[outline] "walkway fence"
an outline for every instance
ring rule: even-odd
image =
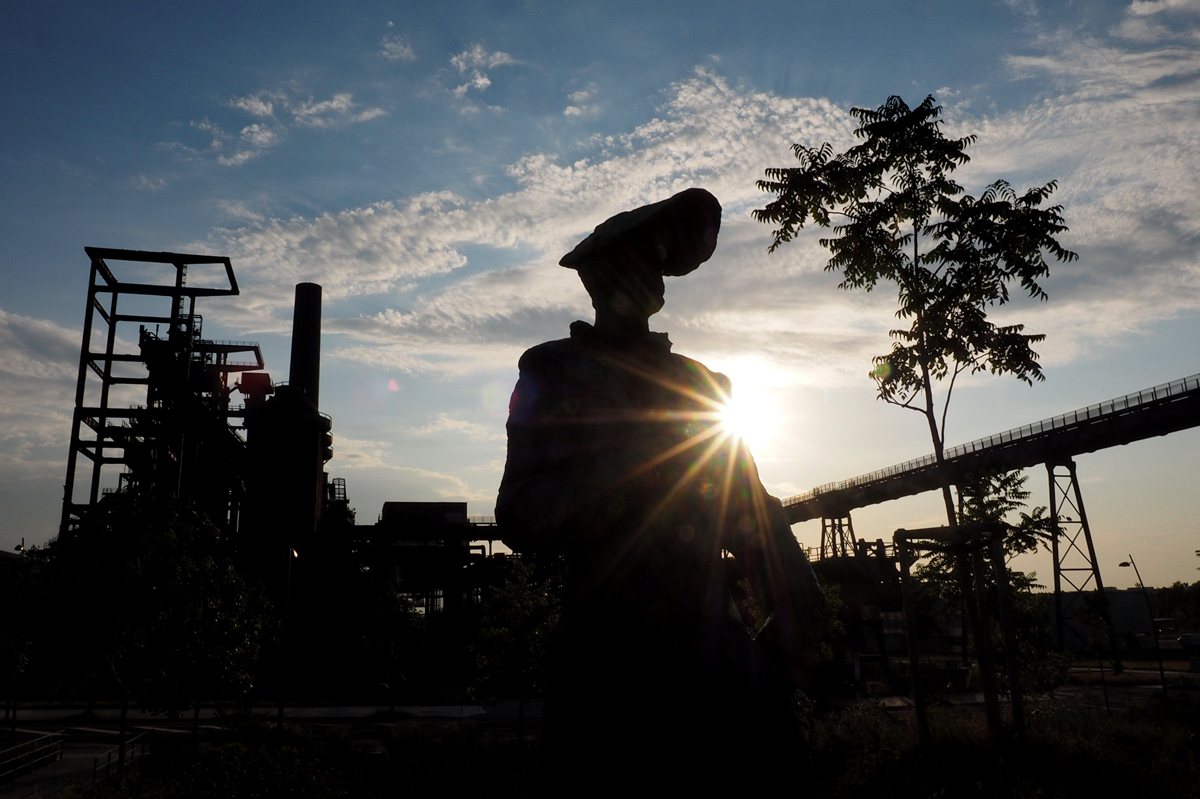
[[[93,788],[110,776],[121,771],[120,746],[110,750],[103,755],[94,758],[92,784]],[[125,753],[124,766],[130,766],[144,759],[151,747],[153,732],[146,732],[128,739],[125,745]]]
[[[0,783],[9,780],[55,761],[61,760],[63,748],[64,732],[60,731],[38,737],[0,751]]]

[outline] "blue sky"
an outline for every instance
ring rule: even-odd
[[[84,4],[7,4],[0,17],[0,392],[0,545],[47,540],[58,520],[87,271],[83,245],[230,255],[244,294],[203,307],[208,337],[260,340],[273,376],[285,379],[292,285],[302,279],[323,283],[326,292],[322,404],[334,418],[333,476],[345,477],[361,522],[373,520],[384,500],[467,499],[472,513],[490,514],[504,459],[504,408],[520,352],[591,315],[585,292],[556,260],[604,217],[696,184],[721,198],[726,214],[717,255],[696,274],[668,282],[667,306],[651,326],[671,333],[677,350],[728,372],[766,427],[751,438],[767,487],[781,496],[921,455],[930,449],[919,418],[879,404],[866,374],[871,356],[887,350],[893,295],[839,293],[813,234],[768,257],[769,229],[748,217],[764,200],[753,184],[765,167],[788,165],[790,143],[851,143],[850,107],[933,93],[945,108],[948,133],[980,135],[960,178],[971,192],[1002,176],[1020,188],[1057,178],[1078,262],[1052,271],[1049,303],[1016,302],[1000,316],[1049,335],[1041,350],[1048,380],[1034,387],[982,376],[957,391],[947,438],[956,443],[1200,371],[1200,180],[1200,3],[1191,0],[1043,3],[984,3],[424,3]],[[1192,431],[1078,459],[1105,578],[1118,586],[1131,583],[1115,564],[1132,552],[1150,583],[1195,579],[1200,530],[1192,505],[1200,432]],[[861,511],[855,527],[869,538],[938,521],[937,498],[917,498]],[[1045,504],[1045,474],[1033,471],[1033,502]],[[818,535],[811,523],[795,529],[807,544]]]

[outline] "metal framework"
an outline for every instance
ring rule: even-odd
[[[197,298],[238,295],[239,289],[228,257],[85,247],[91,265],[66,478],[60,535],[76,530],[87,510],[102,499],[102,478],[106,467],[121,467],[118,488],[159,496],[187,496],[202,503],[214,522],[236,530],[241,497],[239,467],[245,444],[239,432],[245,409],[229,406],[229,373],[263,369],[261,350],[256,343],[206,340],[202,336],[202,317],[196,313]],[[175,271],[171,285],[120,281],[106,260],[165,266]],[[203,264],[223,265],[228,284],[226,288],[187,286],[188,267]],[[146,386],[144,404],[119,408],[113,395],[114,386]],[[122,313],[122,298],[144,297],[168,305],[162,313],[144,313],[137,302],[133,313]],[[119,325],[139,324],[136,351],[117,333]],[[83,497],[76,497],[76,475],[87,468],[80,456],[92,465]],[[236,354],[250,354],[252,361],[230,360]]]
[[[1116,658],[1117,646],[1101,575],[1081,494],[1074,461],[1069,459],[1064,462],[1046,464],[1049,480],[1050,513],[1057,532],[1052,541],[1054,572],[1056,643],[1061,650],[1066,644],[1066,632],[1077,638],[1075,643],[1088,644],[1090,637],[1078,617],[1087,611],[1084,598],[1086,591],[1095,591],[1097,605],[1094,609],[1107,635],[1109,650]],[[1068,597],[1063,594],[1064,582],[1074,593]]]
[[[848,511],[844,517],[832,518],[821,517],[822,526],[821,541],[819,557],[822,561],[830,558],[855,556],[858,549],[858,543],[853,530],[852,520]]]

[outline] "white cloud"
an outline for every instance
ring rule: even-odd
[[[265,148],[270,147],[278,142],[280,135],[278,130],[258,123],[244,127],[241,131],[241,135],[242,139],[252,146],[258,148]]]
[[[595,87],[588,88],[590,89],[573,92],[567,96],[572,104],[566,107],[563,112],[565,116],[572,117],[593,116],[599,113],[600,109],[598,105],[590,101],[595,97]]]
[[[340,472],[364,470],[369,471],[382,471],[386,473],[390,490],[397,496],[432,496],[447,500],[495,500],[494,488],[484,491],[473,488],[459,477],[432,470],[398,464],[391,450],[392,444],[388,442],[352,439],[335,435],[334,446],[334,458],[328,466]]]
[[[513,65],[520,63],[505,52],[488,52],[481,43],[477,43],[465,51],[452,57],[449,62],[462,74],[473,68],[490,68],[498,66]]]
[[[768,257],[769,229],[748,217],[766,198],[753,185],[765,167],[791,164],[790,142],[851,144],[854,125],[845,110],[824,100],[786,98],[736,87],[702,69],[694,77],[675,86],[660,115],[623,136],[595,138],[590,156],[569,162],[551,153],[534,153],[508,167],[519,188],[508,194],[476,202],[443,192],[311,218],[273,220],[229,233],[218,246],[259,281],[246,287],[242,326],[264,328],[285,315],[295,281],[320,281],[331,298],[405,291],[402,305],[367,317],[328,320],[328,330],[343,337],[334,355],[385,368],[455,376],[493,371],[539,341],[562,336],[572,318],[590,318],[589,302],[574,273],[555,266],[560,256],[605,217],[698,184],[716,193],[725,208],[720,247],[711,262],[686,279],[668,281],[667,306],[651,325],[670,331],[679,351],[720,362],[752,351],[777,371],[780,384],[861,384],[871,356],[887,349],[895,297],[882,290],[868,295],[837,292],[835,277],[821,271],[829,255],[815,243],[823,231],[807,231],[797,241]],[[946,109],[952,134],[980,133],[961,179],[973,192],[1000,176],[1021,187],[1057,178],[1070,232],[1063,240],[1083,256],[1077,264],[1052,266],[1049,304],[1007,308],[996,318],[1027,322],[1031,331],[1051,334],[1043,350],[1047,363],[1060,362],[1157,320],[1200,308],[1200,175],[1199,106],[1186,76],[1200,69],[1200,55],[1182,46],[1134,52],[1091,40],[1044,41],[1046,54],[1011,59],[1014,73],[1053,75],[1062,92],[1018,112],[978,117],[962,104]],[[466,247],[486,264],[488,248],[522,253],[517,265],[454,276],[467,262]]]
[[[1169,11],[1200,11],[1200,0],[1134,0],[1127,9],[1127,14],[1134,16],[1150,16]]]
[[[1150,1],[1136,0],[1126,8],[1125,18],[1112,32],[1115,36],[1144,44],[1150,44],[1174,40],[1196,39],[1195,15],[1200,11],[1200,3],[1196,0],[1160,0]]]
[[[208,134],[210,139],[206,154],[225,166],[241,166],[263,155],[284,141],[289,127],[279,117],[290,118],[290,123],[304,127],[322,129],[338,128],[348,124],[366,122],[387,114],[382,108],[360,106],[350,93],[335,93],[330,99],[318,101],[310,97],[306,100],[297,99],[285,91],[263,91],[235,98],[227,102],[228,106],[264,120],[242,127],[236,137],[207,118],[192,122],[191,126]],[[199,157],[201,152],[173,141],[165,146],[190,158]],[[136,182],[136,188],[150,188]]]
[[[415,61],[417,57],[412,47],[404,41],[401,37],[393,35],[385,35],[382,39],[379,54],[387,60],[410,62]]]
[[[130,185],[134,188],[141,191],[156,192],[166,189],[167,183],[166,179],[159,177],[154,177],[143,174],[139,174],[130,179]]]
[[[555,266],[558,257],[606,216],[696,184],[711,187],[727,206],[727,242],[738,224],[751,232],[740,245],[726,245],[725,269],[746,253],[767,273],[787,272],[800,252],[771,260],[765,259],[766,230],[746,222],[747,210],[760,200],[753,183],[764,165],[786,160],[788,143],[810,131],[846,143],[852,126],[843,111],[822,100],[793,100],[736,90],[710,73],[679,85],[662,118],[650,121],[626,137],[594,143],[608,155],[564,165],[548,153],[523,158],[508,170],[521,186],[517,192],[481,202],[469,202],[448,193],[422,195],[405,204],[384,203],[311,219],[278,220],[232,233],[220,247],[242,265],[251,265],[261,283],[246,291],[246,326],[270,324],[264,317],[287,305],[291,285],[301,279],[323,282],[330,297],[383,293],[465,266],[463,245],[526,249],[530,253],[521,266],[464,277],[435,292],[418,293],[405,311],[389,310],[368,318],[329,321],[330,328],[352,338],[336,355],[391,368],[456,375],[513,362],[522,349],[549,336],[562,335],[571,319],[590,315],[589,302],[574,273]],[[698,324],[688,336],[699,341],[710,335]],[[703,308],[721,304],[711,297],[700,299]]]
[[[469,89],[475,89],[482,92],[492,84],[488,76],[477,70],[474,70],[472,75],[468,82],[457,86],[452,92],[455,97],[462,98]]]
[[[353,96],[348,93],[337,93],[330,100],[318,101],[292,101],[288,103],[287,108],[296,123],[307,127],[328,128],[348,123],[369,121],[387,113],[380,108],[372,107],[356,112],[358,105],[353,100]]]
[[[7,482],[38,478],[63,477],[73,411],[81,333],[50,322],[0,310],[0,479]]]
[[[492,440],[506,440],[506,435],[502,425],[493,427],[465,420],[453,419],[445,413],[440,413],[434,421],[413,429],[413,435],[424,436],[433,435],[441,433],[449,433],[477,441]]]
[[[200,130],[210,135],[211,137],[209,146],[210,150],[217,151],[223,149],[225,142],[230,138],[229,134],[224,131],[218,126],[212,123],[206,118],[198,122],[191,122],[192,127]]]
[[[263,117],[274,116],[274,106],[269,93],[261,92],[254,95],[249,95],[231,100],[229,105],[247,112],[254,116]]]
[[[452,91],[453,96],[460,99],[464,97],[469,90],[485,91],[492,83],[489,77],[483,70],[499,66],[509,66],[521,63],[504,52],[489,52],[481,43],[477,43],[470,48],[452,57],[450,62],[460,75],[470,74],[466,82],[457,86]]]

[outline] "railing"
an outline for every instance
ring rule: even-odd
[[[39,737],[0,751],[0,782],[13,778],[22,773],[32,771],[40,766],[62,759],[63,742],[65,735],[63,730]]]
[[[110,750],[103,755],[94,758],[92,784],[93,788],[114,773],[121,772],[120,746]],[[128,739],[125,744],[125,752],[124,765],[129,766],[144,759],[152,741],[153,732],[146,732]]]
[[[1139,406],[1180,396],[1200,389],[1200,373],[1050,418],[946,449],[944,453],[945,460],[949,461],[962,456],[1103,418],[1117,415]],[[909,474],[936,466],[936,456],[932,454],[846,480],[823,484],[803,493],[783,499],[783,505],[794,505],[809,501],[822,494],[861,486],[903,474]]]
[[[245,347],[249,349],[259,348],[259,343],[255,342],[231,340],[215,340],[204,340],[203,343],[224,346],[234,346]]]

